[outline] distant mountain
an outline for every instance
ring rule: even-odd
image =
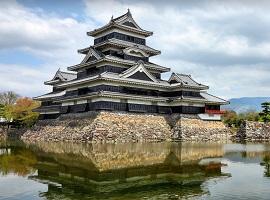
[[[224,108],[222,109],[229,110],[233,110],[239,113],[250,111],[261,111],[261,103],[266,102],[270,102],[270,97],[244,97],[242,98],[233,98],[229,100],[230,102],[230,104],[222,107]]]

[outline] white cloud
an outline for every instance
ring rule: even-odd
[[[65,59],[69,60],[71,51],[72,50],[73,54],[76,53],[77,48],[84,47],[89,44],[85,33],[89,28],[93,28],[93,24],[88,24],[80,23],[74,19],[70,18],[61,18],[61,16],[57,16],[51,15],[40,9],[38,11],[27,8],[15,1],[4,1],[0,1],[0,50],[17,49],[29,52],[33,54],[44,58],[57,60],[58,59],[64,59],[63,56],[65,56]]]
[[[268,11],[270,7],[269,1],[263,0],[254,1],[250,0],[242,0],[236,1],[230,0],[224,1],[204,0],[200,1],[194,0],[173,0],[169,3],[165,1],[101,0],[84,0],[85,8],[84,13],[87,17],[83,23],[71,18],[66,18],[41,10],[33,10],[13,1],[0,1],[0,50],[17,49],[28,52],[36,56],[46,59],[46,64],[42,65],[39,69],[25,66],[12,66],[0,65],[0,80],[5,80],[5,85],[0,85],[0,90],[7,88],[13,88],[17,91],[29,95],[35,95],[44,91],[42,82],[53,76],[58,67],[63,67],[73,64],[77,64],[81,58],[75,50],[91,45],[93,40],[86,36],[85,32],[107,23],[112,15],[116,17],[126,12],[130,8],[134,18],[143,29],[154,31],[154,35],[147,40],[147,44],[162,51],[162,55],[153,57],[152,61],[172,68],[173,71],[190,74],[199,81],[210,85],[212,93],[228,98],[243,96],[267,96],[270,92],[269,84],[270,68],[270,40],[269,31],[270,15]],[[17,72],[10,70],[3,70],[8,68],[35,74],[35,76],[28,74],[21,78],[12,74]],[[28,81],[29,77],[35,85]],[[84,11],[78,11],[77,15]],[[13,79],[5,78],[9,76]]]
[[[49,80],[53,75],[54,67],[47,66],[41,67],[37,69],[32,69],[27,66],[18,65],[14,65],[0,64],[0,77],[1,83],[0,92],[3,91],[14,91],[19,94],[21,95],[28,96],[36,96],[41,95],[42,92],[46,93],[50,91],[49,87],[43,85],[44,80]]]
[[[127,8],[130,8],[134,18],[142,28],[154,31],[154,36],[148,39],[148,45],[161,50],[163,55],[153,57],[152,61],[171,67],[174,71],[191,74],[198,80],[204,83],[209,84],[213,93],[227,98],[243,96],[267,96],[270,92],[270,88],[264,85],[270,84],[269,78],[270,74],[269,64],[270,42],[269,32],[270,14],[268,11],[270,7],[269,1],[237,1],[217,1],[207,0],[197,1],[193,0],[187,1],[155,1],[104,1],[102,5],[97,1],[90,1],[86,1],[87,11],[93,17],[102,24],[107,23],[111,14],[115,16],[125,13]],[[103,6],[104,4],[116,6]],[[164,77],[168,77],[167,73]]]
[[[71,18],[63,18],[54,14],[48,13],[41,9],[35,10],[25,7],[15,1],[4,1],[0,1],[0,50],[11,52],[14,50],[21,52],[26,52],[34,57],[38,57],[44,60],[44,64],[36,66],[30,64],[29,66],[23,65],[7,65],[0,62],[0,79],[1,83],[0,87],[0,91],[12,90],[22,95],[33,96],[42,94],[44,92],[48,92],[49,88],[43,85],[43,82],[53,77],[56,70],[60,67],[63,69],[68,66],[80,62],[81,56],[77,53],[77,49],[87,47],[90,43],[91,39],[86,36],[86,31],[93,28],[93,24],[89,23],[87,24],[79,22]],[[10,59],[14,59],[11,53]]]

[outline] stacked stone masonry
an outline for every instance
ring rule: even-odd
[[[34,141],[64,141],[87,142],[126,142],[149,141],[179,140],[196,141],[202,141],[212,140],[219,141],[228,139],[230,135],[230,130],[224,126],[222,122],[216,121],[203,121],[192,116],[176,114],[172,115],[146,114],[137,114],[114,112],[108,112],[102,111],[100,112],[92,112],[62,116],[58,119],[54,120],[44,120],[40,121],[31,129],[25,132],[22,138],[23,140]]]
[[[270,123],[257,122],[245,121],[241,126],[236,136],[236,139],[243,140],[250,140],[259,141],[268,140],[269,142],[270,136]]]

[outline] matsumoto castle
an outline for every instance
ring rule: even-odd
[[[176,73],[172,73],[169,80],[163,80],[160,74],[171,71],[169,68],[150,62],[150,57],[158,55],[162,52],[146,45],[146,38],[154,34],[141,28],[134,20],[129,10],[126,14],[110,20],[107,25],[86,33],[94,38],[94,45],[77,51],[85,56],[81,63],[67,68],[70,72],[63,72],[58,70],[55,75],[51,80],[44,83],[53,87],[52,92],[35,98],[34,99],[42,102],[40,107],[36,111],[40,113],[40,119],[54,119],[69,113],[76,113],[101,110],[116,111],[122,111],[140,113],[153,113],[168,114],[177,113],[198,115],[201,119],[208,120],[220,120],[220,116],[224,113],[220,110],[220,106],[228,103],[227,101],[207,93],[208,86],[202,84],[197,82],[189,75]]]

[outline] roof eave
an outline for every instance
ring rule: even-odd
[[[180,88],[190,88],[204,90],[208,90],[209,88],[209,86],[196,86],[186,85],[182,85],[178,83],[171,84],[172,87],[176,87],[180,86]]]
[[[50,99],[53,97],[42,97],[45,95],[39,95],[41,96],[34,97],[31,99],[38,101],[45,100],[46,99]]]
[[[208,104],[222,105],[227,105],[231,103],[229,101],[223,102],[219,102],[209,101],[204,102]]]
[[[83,54],[87,54],[90,48],[91,47],[87,47],[87,48],[77,50],[78,53]]]
[[[46,81],[45,80],[44,85],[54,85],[60,82],[60,80],[48,80],[50,81]]]
[[[106,57],[102,58],[102,59],[91,62],[84,64],[80,64],[72,66],[67,67],[68,70],[71,71],[78,71],[78,70],[87,66],[91,66],[90,65],[98,63],[103,61],[112,62],[113,62],[110,58]],[[162,72],[169,72],[170,70],[170,68],[168,68],[160,66],[156,66],[153,64],[147,64],[146,62],[146,68],[159,71]],[[127,60],[122,60],[124,61],[116,61],[114,62],[121,63],[121,62],[127,65],[133,65],[137,63],[131,63],[132,61],[129,63],[128,64]]]
[[[92,31],[87,32],[87,35],[90,36],[94,37],[103,32],[109,29],[113,28],[117,28],[133,32],[146,36],[152,36],[153,34],[153,32],[144,30],[134,29],[126,26],[120,25],[114,23],[110,23],[100,28],[96,29]]]
[[[93,46],[96,48],[97,48],[107,45],[114,45],[118,47],[124,47],[122,48],[129,47],[129,45],[120,44],[116,42],[108,40],[105,41],[101,43],[99,43]],[[150,54],[150,56],[160,55],[161,53],[161,51],[153,49],[152,50],[148,49],[144,49],[142,50]],[[134,43],[133,45],[139,45],[135,43]],[[123,42],[125,42],[124,40]]]

